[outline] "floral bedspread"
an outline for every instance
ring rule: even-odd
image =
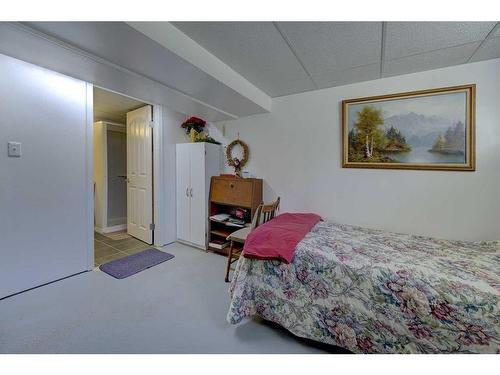
[[[246,317],[256,315],[279,324],[298,336],[342,347],[354,352],[364,353],[430,353],[453,352],[500,353],[500,311],[499,307],[500,287],[500,243],[450,241],[378,231],[323,221],[318,223],[297,246],[294,258],[290,265],[275,261],[240,258],[230,288],[232,299],[227,319],[234,325]]]

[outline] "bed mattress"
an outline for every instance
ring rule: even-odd
[[[499,353],[500,244],[496,242],[473,242],[451,241],[372,230],[322,221],[315,225],[296,247],[294,259],[289,265],[278,261],[240,258],[230,288],[231,302],[227,318],[233,325],[245,318],[256,315],[279,324],[298,336],[346,348],[352,352],[369,353],[439,353],[453,352]]]

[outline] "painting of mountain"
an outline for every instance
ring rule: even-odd
[[[471,136],[473,130],[474,86],[470,85],[456,88],[395,95],[347,100],[343,101],[343,113],[344,141],[343,158],[345,167],[369,167],[424,169],[443,169],[470,170],[474,159],[472,153],[473,148]]]

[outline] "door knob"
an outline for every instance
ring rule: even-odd
[[[190,188],[190,196],[192,199],[193,195],[193,190],[194,189]]]
[[[189,187],[187,187],[186,190],[186,196],[189,197]]]

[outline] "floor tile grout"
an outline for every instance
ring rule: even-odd
[[[126,240],[133,239],[139,242],[140,244],[129,249],[124,250],[116,247],[111,244],[98,239],[97,240],[95,235],[94,237],[94,241],[100,244],[105,245],[105,249],[109,247],[110,248],[116,251],[117,252],[112,254],[106,255],[101,256],[103,257],[94,257],[94,267],[97,267],[101,264],[95,262],[98,258],[102,258],[111,256],[116,255],[124,255],[121,257],[115,259],[120,259],[126,256],[132,255],[136,253],[137,252],[131,253],[128,252],[131,251],[140,250],[141,247],[144,246],[144,250],[148,248],[148,246],[153,246],[143,242],[131,236],[128,238],[122,240]],[[121,240],[114,240],[110,239],[113,241],[123,241]]]

